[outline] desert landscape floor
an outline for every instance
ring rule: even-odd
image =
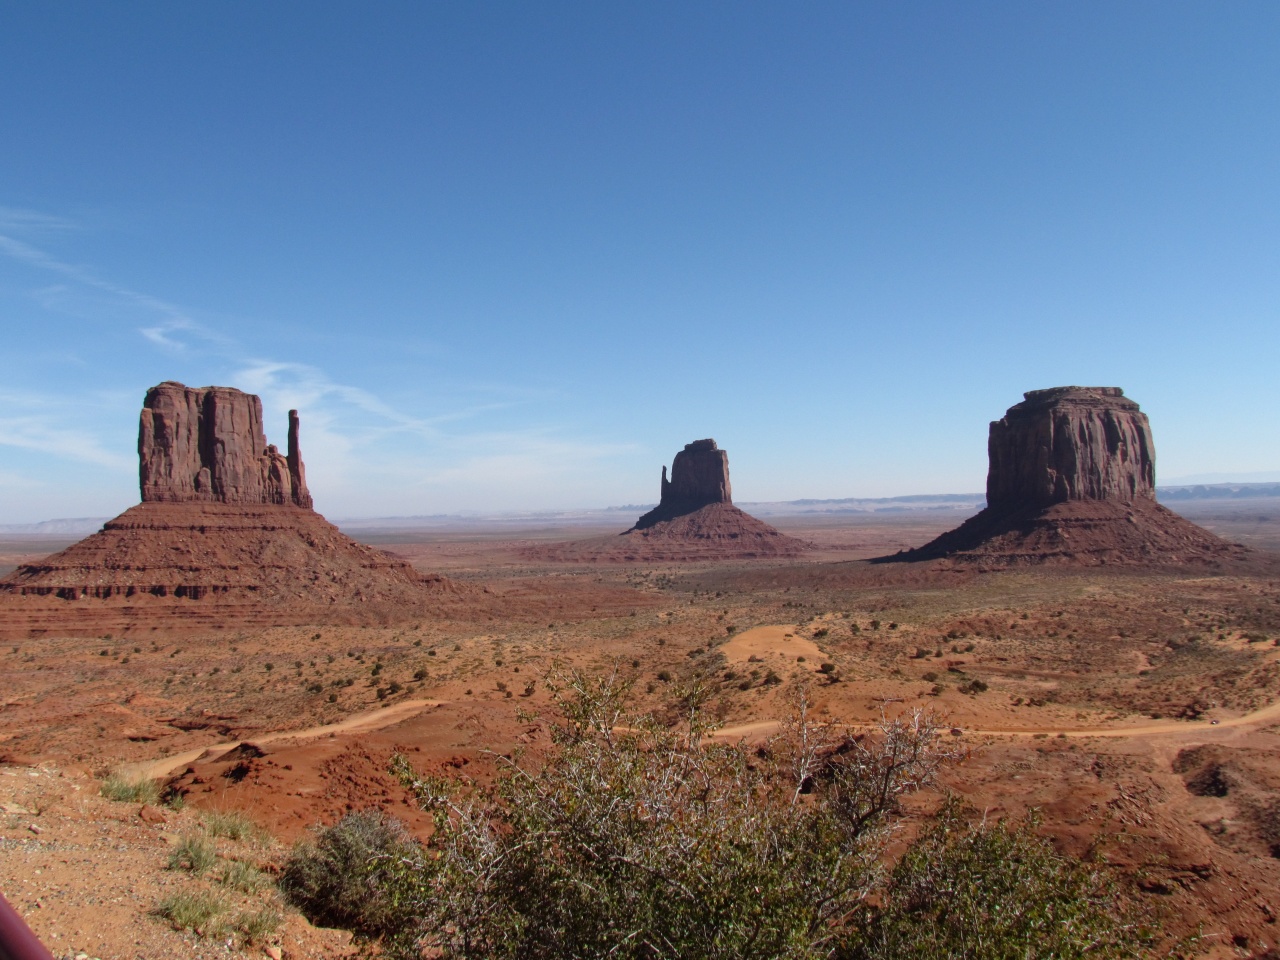
[[[57,956],[115,958],[356,955],[348,934],[314,927],[278,900],[271,883],[293,841],[353,810],[376,806],[425,834],[430,822],[388,770],[391,755],[402,752],[421,772],[484,778],[517,750],[533,763],[546,743],[550,687],[571,668],[628,677],[637,707],[667,718],[674,691],[691,681],[709,684],[720,737],[764,739],[792,712],[801,687],[816,719],[858,732],[904,710],[930,710],[963,755],[936,789],[909,798],[908,832],[953,792],[979,817],[1041,815],[1040,830],[1065,852],[1102,857],[1156,913],[1168,938],[1193,937],[1207,956],[1265,956],[1280,935],[1280,559],[1280,524],[1270,512],[1233,508],[1195,521],[1255,549],[1249,564],[1169,570],[1023,569],[994,573],[863,562],[933,537],[955,518],[817,518],[777,525],[817,547],[798,559],[654,564],[540,563],[529,559],[531,543],[606,534],[601,530],[386,532],[365,537],[418,567],[473,587],[434,609],[416,607],[367,627],[315,622],[266,627],[207,606],[187,621],[180,606],[161,617],[114,612],[111,629],[78,636],[51,601],[38,635],[9,633],[0,652],[0,888]],[[168,897],[218,897],[226,922],[215,937],[179,930],[156,910]],[[108,776],[159,777],[163,792],[150,802],[109,800],[101,793]],[[203,873],[169,866],[195,840],[214,850]],[[44,546],[28,542],[0,546],[15,563]]]

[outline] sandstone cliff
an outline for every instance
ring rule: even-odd
[[[232,504],[274,504],[312,508],[299,446],[297,411],[289,411],[288,456],[266,442],[260,398],[229,387],[190,388],[170,380],[148,390],[141,413],[138,444],[141,495],[143,502],[216,502]]]
[[[690,513],[713,503],[732,503],[727,452],[718,448],[715,439],[704,439],[687,444],[674,458],[669,481],[666,466],[662,468],[659,505],[638,519],[634,529],[645,529],[657,523]]]
[[[987,505],[995,508],[1026,505],[1046,506],[1071,500],[1111,500],[1128,503],[1141,499],[1155,500],[1154,447],[1147,417],[1118,387],[1062,387],[1028,392],[1022,402],[1010,408],[1003,418],[990,424]]]
[[[988,448],[987,507],[959,527],[914,550],[878,560],[888,562],[947,558],[960,563],[992,567],[1028,564],[1174,564],[1211,562],[1243,556],[1244,549],[1222,540],[1155,502],[1155,452],[1147,417],[1118,387],[1070,387],[1032,391],[990,426]]]

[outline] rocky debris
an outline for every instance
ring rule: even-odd
[[[227,387],[190,388],[169,380],[148,390],[140,417],[138,446],[142,502],[216,502],[238,504],[275,504],[312,508],[299,447],[299,421],[296,409],[289,412],[288,455],[266,443],[260,397]]]
[[[727,452],[718,448],[715,439],[703,439],[687,444],[674,458],[669,481],[666,466],[662,468],[659,505],[638,519],[634,529],[646,529],[658,523],[691,513],[705,506],[718,503],[732,504]]]
[[[987,485],[987,506],[1001,509],[1029,505],[1042,507],[1073,500],[1109,500],[1126,503],[1155,499],[1154,446],[1147,417],[1118,387],[1071,387],[1026,392],[1024,401],[1011,407],[1002,419],[991,423],[988,444],[990,464]]]
[[[879,558],[878,562],[916,561],[944,558],[985,568],[1029,564],[1196,564],[1241,558],[1246,553],[1155,502],[1155,453],[1148,419],[1119,387],[1070,387],[1032,391],[990,426],[987,507],[959,527],[914,550]]]

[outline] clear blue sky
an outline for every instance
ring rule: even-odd
[[[236,386],[263,395],[270,439],[283,444],[288,407],[302,409],[303,448],[318,509],[332,517],[595,506],[656,500],[659,470],[686,441],[712,435],[729,451],[738,500],[871,496],[982,489],[987,425],[1027,390],[1069,383],[1122,386],[1152,417],[1162,479],[1197,474],[1280,476],[1280,5],[1273,3],[477,3],[173,2],[5,4],[0,14],[0,522],[112,514],[136,501],[135,423],[145,388],[163,380]]]

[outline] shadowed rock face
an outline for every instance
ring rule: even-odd
[[[138,445],[142,502],[216,502],[232,504],[276,504],[312,508],[299,447],[297,410],[289,413],[288,456],[280,454],[276,446],[267,444],[263,430],[261,400],[256,396],[226,387],[190,388],[170,380],[148,390],[141,413]]]
[[[655,509],[642,516],[636,525],[636,529],[644,529],[660,522],[688,514],[711,504],[732,502],[727,452],[718,448],[714,439],[704,439],[687,444],[674,458],[669,481],[666,466],[662,468],[660,503]]]
[[[1075,500],[1110,500],[1129,503],[1139,500],[1155,500],[1154,449],[1149,422],[1136,403],[1124,397],[1121,388],[1072,386],[1027,392],[1024,401],[1010,408],[1002,419],[991,423],[989,437],[988,507],[997,508],[1050,505]]]
[[[1243,557],[1243,548],[1229,544],[1158,504],[1155,499],[1154,446],[1147,418],[1119,388],[1070,386],[1028,392],[1003,418],[990,424],[987,508],[924,546],[876,561],[897,562],[947,558],[955,562],[995,568],[1026,564],[1212,564]]]

